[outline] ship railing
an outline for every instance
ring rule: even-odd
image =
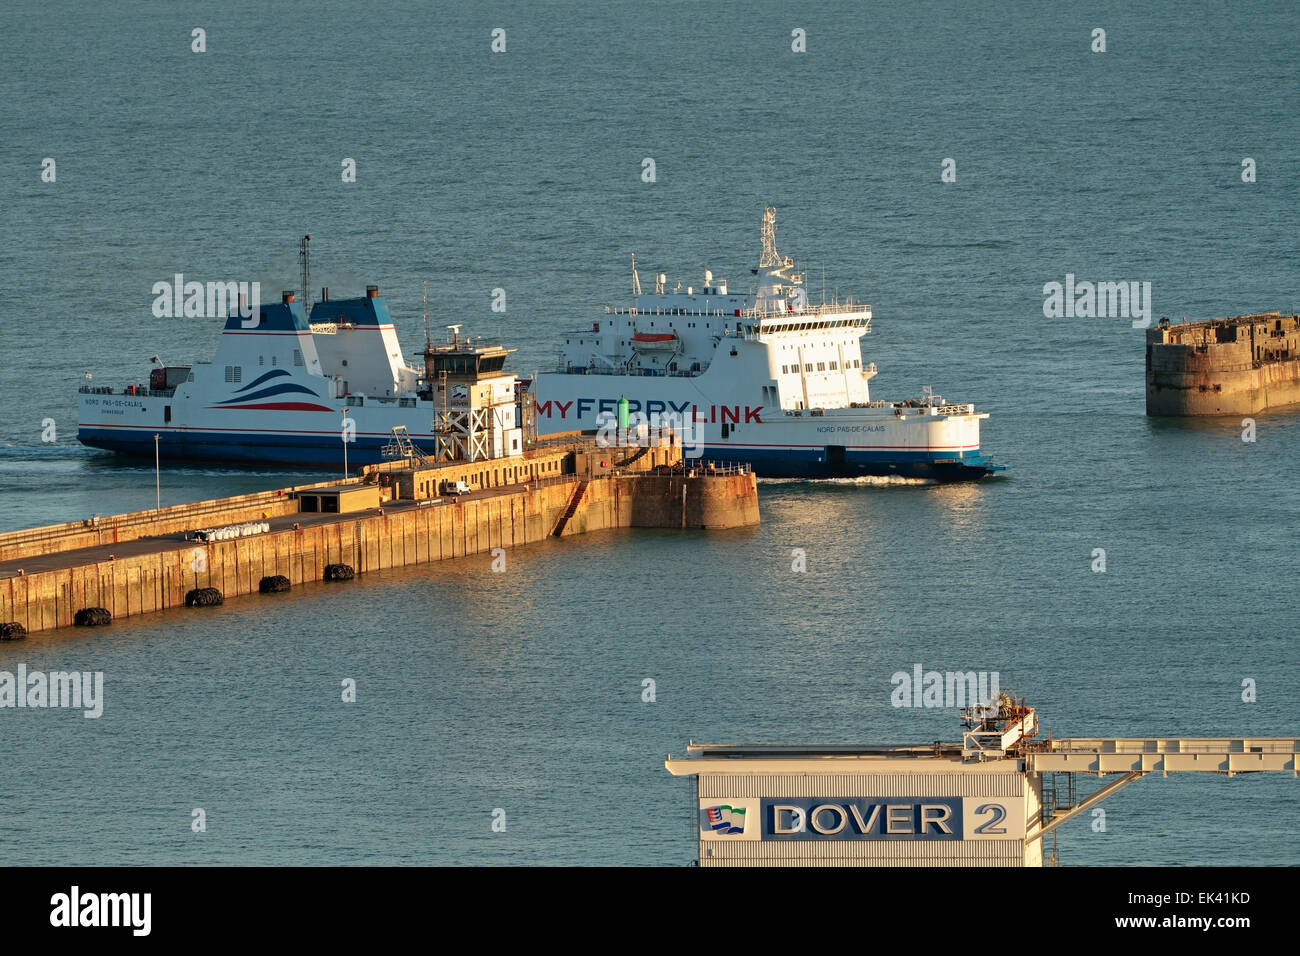
[[[738,475],[749,474],[752,470],[752,465],[746,462],[730,461],[722,461],[710,458],[702,458],[685,466],[685,472],[689,475],[698,475],[703,474],[711,476]]]
[[[848,303],[813,305],[806,306],[801,312],[784,309],[760,309],[756,307],[741,310],[743,318],[776,319],[788,319],[808,317],[817,318],[828,316],[839,316],[873,311],[870,304],[849,301]]]
[[[133,392],[126,389],[115,389],[110,386],[95,386],[81,385],[77,391],[84,394],[119,395],[130,397],[170,397],[174,396],[176,389],[151,389],[141,386],[136,386]]]
[[[747,318],[818,317],[866,312],[872,311],[870,304],[851,301],[846,303],[810,305],[797,312],[786,309],[762,309],[755,307],[735,309],[656,307],[648,308],[605,306],[605,315],[701,317],[712,318]],[[582,327],[574,332],[591,332],[596,330]]]

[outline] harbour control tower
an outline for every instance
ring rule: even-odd
[[[437,417],[432,426],[437,443],[436,454],[437,460],[474,462],[522,454],[524,435],[518,416],[518,378],[506,368],[508,357],[516,350],[461,336],[458,325],[453,325],[447,343],[436,345],[426,341],[425,353],[424,396],[434,402]]]

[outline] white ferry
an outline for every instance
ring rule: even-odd
[[[512,351],[494,343],[462,338],[456,325],[447,344],[433,345],[426,339],[423,368],[406,364],[388,307],[375,286],[368,286],[365,297],[331,300],[326,289],[308,316],[292,292],[284,292],[281,302],[259,307],[256,318],[231,311],[212,362],[152,368],[148,382],[113,389],[88,382],[80,388],[78,439],[85,445],[123,453],[193,461],[265,465],[323,465],[351,468],[409,454],[413,448],[442,457],[497,458],[521,453],[525,445],[519,421],[519,388],[516,376],[505,367]]]
[[[1006,467],[994,464],[980,450],[980,420],[989,417],[970,404],[950,404],[935,396],[896,402],[870,400],[868,383],[878,370],[862,360],[860,339],[870,331],[871,308],[857,302],[811,305],[803,276],[777,251],[775,209],[764,211],[757,290],[746,295],[730,291],[727,282],[705,271],[703,286],[666,291],[666,275],[658,274],[654,295],[643,295],[634,263],[632,301],[625,307],[606,307],[604,320],[566,335],[558,371],[538,374],[534,389],[537,433],[598,429],[623,409],[640,424],[681,429],[683,443],[706,458],[748,462],[761,477],[897,476],[945,481],[977,479]]]

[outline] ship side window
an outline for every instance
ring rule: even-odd
[[[824,371],[826,370],[824,362],[817,362],[817,371]]]
[[[783,365],[782,368],[782,374],[788,374],[789,368],[788,370],[788,365]]]
[[[259,363],[258,361],[259,366],[264,366],[265,362],[264,360],[264,356],[260,355],[259,356]]]
[[[272,356],[272,360],[271,362],[272,366],[277,366],[278,362],[278,357],[274,355]]]
[[[854,358],[853,363],[854,368],[860,368],[860,360]]]
[[[805,372],[813,372],[813,363],[805,363]]]
[[[832,372],[838,370],[838,363],[833,361],[829,363],[829,367]]]

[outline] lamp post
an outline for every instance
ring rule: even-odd
[[[342,415],[341,433],[343,448],[344,480],[348,479],[348,462],[347,458],[348,430],[349,420],[346,407],[340,411]]]
[[[160,511],[160,467],[159,444],[160,434],[154,434],[155,446],[155,467],[156,489],[156,511]]]

